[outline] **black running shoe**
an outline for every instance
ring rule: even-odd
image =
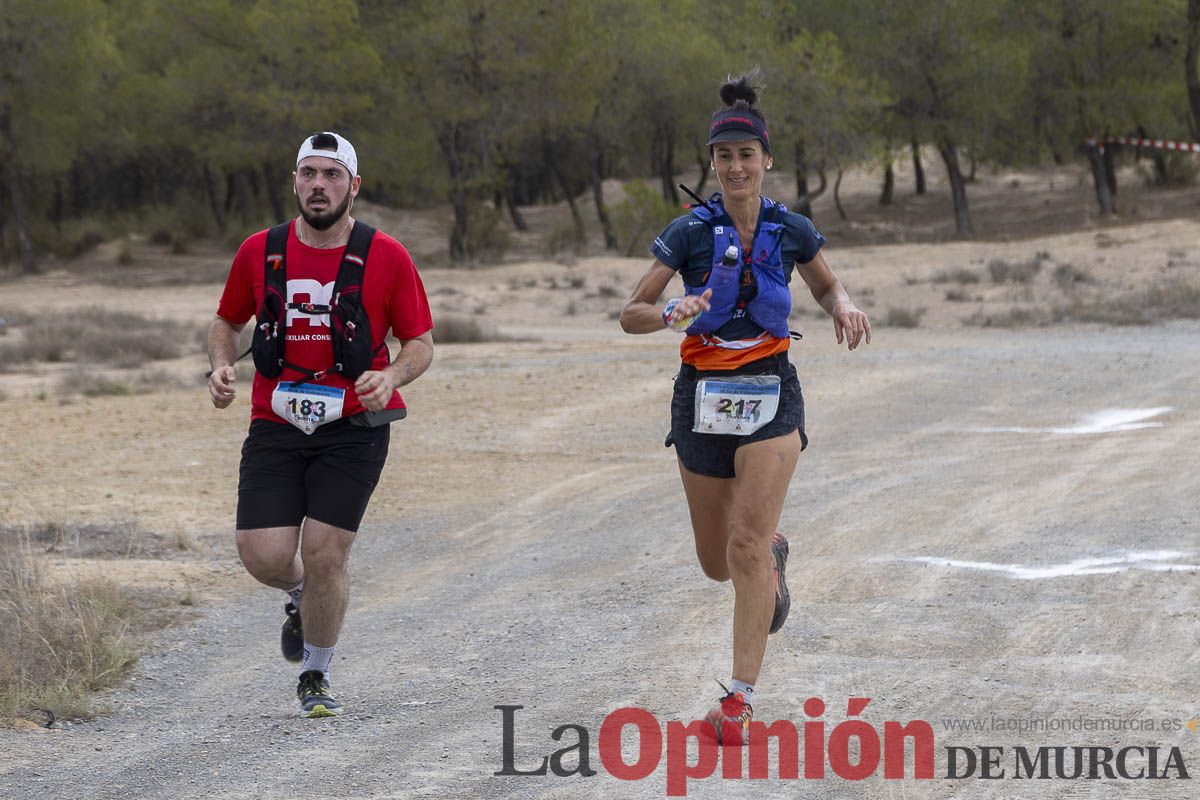
[[[334,697],[322,672],[318,670],[309,670],[300,675],[297,690],[297,695],[300,703],[299,714],[300,718],[317,718],[335,716],[342,713],[343,707]]]
[[[788,540],[778,532],[772,535],[771,546],[771,551],[774,563],[775,597],[774,611],[769,631],[772,635],[782,628],[790,609],[790,597],[785,578],[785,571],[789,548]]]
[[[289,600],[285,606],[286,618],[281,630],[281,649],[283,657],[289,662],[298,663],[302,662],[304,654],[304,641],[301,617],[299,609]]]

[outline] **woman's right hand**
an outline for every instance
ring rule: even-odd
[[[673,299],[674,305],[669,314],[664,310],[664,321],[667,327],[677,330],[684,330],[699,316],[711,307],[709,301],[712,294],[712,289],[706,289],[699,295],[690,295]]]

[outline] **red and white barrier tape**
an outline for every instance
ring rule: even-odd
[[[1175,151],[1200,153],[1200,144],[1196,143],[1168,141],[1164,140],[1133,137],[1106,137],[1102,140],[1093,137],[1084,141],[1089,147],[1099,147],[1102,152],[1104,144],[1120,144],[1138,147]]]

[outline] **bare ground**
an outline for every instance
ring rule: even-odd
[[[468,313],[523,341],[441,346],[433,370],[405,393],[413,414],[393,430],[392,456],[355,548],[352,604],[333,677],[348,714],[317,723],[292,718],[293,669],[278,658],[279,595],[243,575],[230,544],[238,447],[246,426],[245,397],[226,413],[213,411],[196,377],[205,367],[199,354],[165,364],[177,385],[126,397],[71,398],[56,389],[68,366],[0,376],[0,522],[95,524],[125,519],[169,542],[182,536],[195,546],[169,559],[92,551],[46,554],[65,573],[93,572],[195,593],[201,616],[158,635],[127,686],[105,696],[113,712],[92,722],[0,731],[0,781],[6,797],[653,797],[665,794],[665,769],[640,782],[620,782],[604,773],[595,748],[600,721],[620,705],[643,705],[665,721],[703,715],[728,671],[731,588],[706,581],[695,562],[672,453],[661,446],[675,357],[673,336],[624,337],[611,318],[646,260],[595,258],[568,264],[532,260],[474,272],[431,270],[424,275],[437,314]],[[759,717],[802,722],[805,698],[823,697],[830,729],[843,719],[847,697],[872,697],[864,718],[880,729],[884,720],[929,720],[938,739],[937,779],[903,781],[693,781],[689,796],[952,797],[1191,797],[1188,781],[945,780],[945,746],[992,745],[1021,745],[1178,745],[1190,771],[1200,766],[1200,735],[1191,731],[1035,733],[949,731],[947,718],[1193,719],[1197,708],[1196,470],[1199,323],[981,328],[963,318],[1052,306],[1068,293],[1051,279],[1054,265],[1070,263],[1096,280],[1070,289],[1118,299],[1173,274],[1192,279],[1197,227],[1177,219],[1003,241],[845,245],[831,234],[828,258],[877,321],[892,307],[925,308],[917,329],[879,328],[872,346],[855,354],[836,349],[827,320],[798,316],[805,338],[793,351],[807,399],[810,437],[780,525],[792,537],[792,618],[770,646],[760,686]],[[111,304],[204,320],[212,313],[219,284],[119,288],[65,271],[5,285],[35,307]],[[576,722],[590,731],[593,778],[501,777],[501,720],[496,704],[519,704],[516,757],[525,769],[554,750],[551,728]],[[1050,433],[1105,409],[1165,409],[1146,427],[1099,433]],[[1051,259],[1029,285],[990,283],[989,260],[1025,261],[1040,251]],[[1013,566],[1050,567],[1096,558],[1102,571],[1025,580],[1011,576]],[[939,271],[979,271],[979,284],[937,282]],[[982,299],[946,300],[956,286]]]

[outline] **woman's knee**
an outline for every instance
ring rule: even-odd
[[[726,559],[731,568],[744,571],[757,569],[770,560],[769,540],[770,532],[759,531],[744,523],[734,521],[731,527]]]
[[[730,576],[728,563],[724,552],[717,557],[713,555],[706,556],[703,554],[698,553],[698,559],[702,570],[707,577],[717,582],[724,582],[729,580]]]

